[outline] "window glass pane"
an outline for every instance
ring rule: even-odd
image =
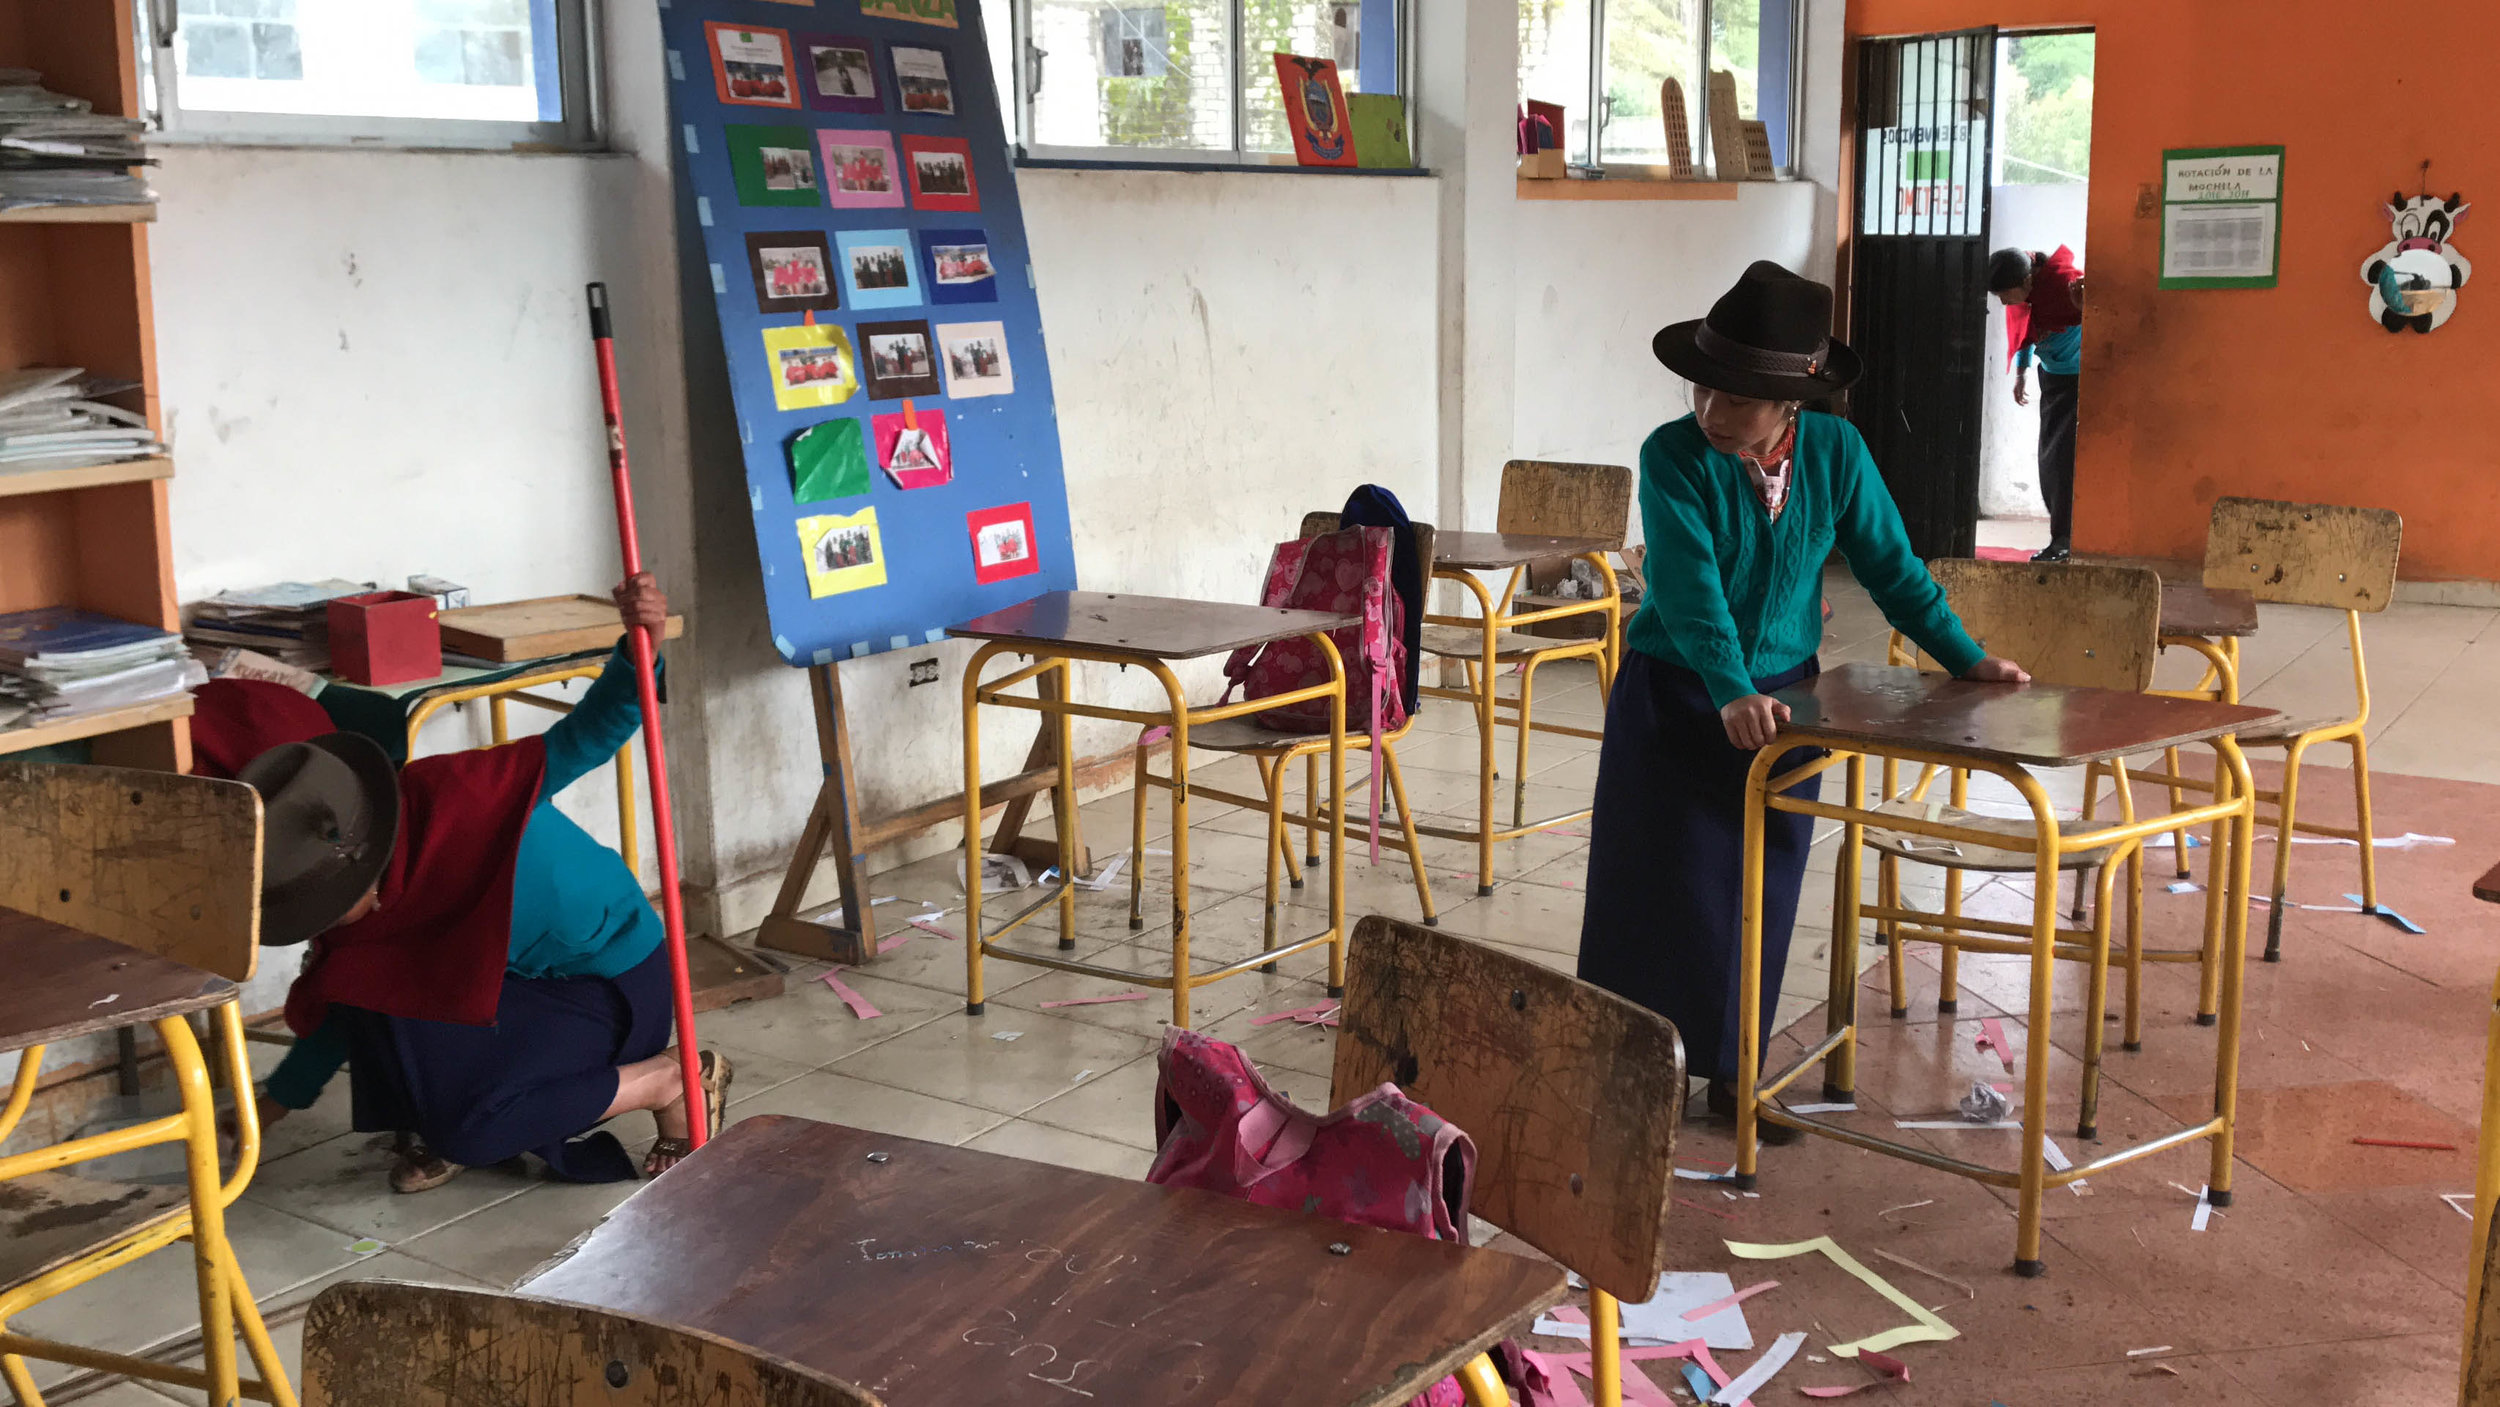
[[[552,0],[179,0],[180,23],[174,53],[180,76],[179,103],[192,111],[531,122],[562,120],[562,90]]]
[[[2088,180],[2095,37],[2089,33],[2000,37],[1997,83],[1999,124],[1996,183],[2073,183]]]
[[[1202,150],[1230,150],[1233,141],[1229,59],[1230,21],[1226,0],[1169,0],[1165,3],[1102,4],[1097,0],[1032,0],[1030,40],[1040,52],[1030,138],[1036,145],[1072,147],[1139,147]]]
[[[1262,153],[1285,153],[1293,150],[1273,55],[1280,52],[1335,60],[1342,92],[1392,94],[1398,92],[1396,0],[1242,0],[1245,63],[1243,69],[1244,150]]]
[[[1762,120],[1766,125],[1776,165],[1792,166],[1789,127],[1794,47],[1795,0],[1713,0],[1710,12],[1710,64],[1713,70],[1729,72],[1735,78],[1740,118]]]
[[[1575,162],[1589,159],[1590,44],[1591,0],[1520,0],[1520,102],[1532,99],[1564,106],[1567,132],[1559,134],[1567,157]]]
[[[1698,140],[1706,104],[1698,81],[1700,0],[1608,0],[1605,11],[1604,111],[1601,115],[1601,160],[1664,164],[1667,150],[1659,96],[1663,79],[1674,76],[1683,87],[1689,124]]]

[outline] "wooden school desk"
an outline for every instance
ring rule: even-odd
[[[1764,820],[1770,809],[1843,822],[1835,885],[1827,1034],[1786,1070],[1758,1077],[1760,1029],[1755,1019],[1739,1020],[1737,1182],[1750,1187],[1756,1172],[1756,1125],[1763,1118],[2020,1193],[2016,1270],[2039,1275],[2041,1201],[2045,1190],[2198,1138],[2213,1139],[2212,1201],[2228,1204],[2253,811],[2253,783],[2232,731],[2274,715],[2274,710],[2101,689],[1973,683],[1901,666],[1851,664],[1774,693],[1793,713],[1773,745],[1760,751],[1749,773],[1743,868],[1744,897],[1739,1012],[1760,1010]],[[1862,840],[1869,824],[1956,844],[2034,853],[2034,912],[2027,928],[1959,916],[1955,931],[1925,930],[1922,940],[2030,956],[2020,1167],[1999,1170],[1786,1111],[1776,1097],[1812,1065],[1825,1064],[1825,1101],[1847,1100],[1854,1090]],[[2105,871],[2117,869],[2147,836],[2226,819],[2231,826],[2215,867],[2222,941],[2214,1118],[2055,1173],[2044,1162],[2054,959],[2063,939],[2057,924],[2061,862],[2079,852],[2101,852]],[[2069,767],[2202,741],[2215,752],[2216,801],[2186,810],[2093,829],[2064,830],[2041,783],[2025,769]],[[1876,811],[1867,806],[1865,764],[1867,757],[1993,773],[2017,788],[2032,808],[2030,835],[1985,830]],[[2085,1102],[2095,1098],[2109,960],[2106,949],[2087,954],[2093,995],[2085,1015]],[[1841,804],[1789,798],[1782,791],[1838,765],[1845,770]],[[1775,763],[1798,747],[1830,749],[1827,756],[1774,777]],[[2022,938],[1983,936],[2008,929]]]
[[[985,1009],[984,958],[994,957],[1172,991],[1174,1025],[1191,1025],[1190,990],[1324,944],[1330,946],[1329,995],[1341,996],[1346,966],[1343,875],[1345,696],[1343,663],[1328,632],[1359,624],[1361,616],[1123,594],[1056,591],[952,627],[951,636],[984,641],[966,668],[964,686],[965,836],[967,1011],[977,1015]],[[1172,730],[1173,917],[1172,976],[1159,978],[1056,956],[999,947],[994,942],[1056,902],[1061,950],[1074,948],[1076,879],[1067,860],[1045,894],[988,932],[980,887],[982,794],[979,709],[983,704],[1041,713],[1044,728],[1057,730],[1058,779],[1052,793],[1060,856],[1079,856],[1073,718],[1081,716]],[[1188,730],[1302,700],[1330,699],[1329,795],[1332,800],[1329,850],[1330,920],[1325,931],[1204,972],[1190,968]],[[1331,669],[1328,682],[1285,693],[1219,705],[1191,706],[1170,664],[1296,637],[1310,637]],[[1123,709],[1075,702],[1069,685],[1074,661],[1138,666],[1162,684],[1167,704],[1163,709]],[[984,668],[1000,654],[1021,654],[1034,662],[984,683]],[[1131,874],[1132,918],[1142,895],[1142,876]],[[1037,685],[1034,697],[1007,692],[1028,679]]]
[[[1390,1407],[1464,1366],[1567,1293],[1562,1268],[1551,1263],[1039,1163],[782,1116],[744,1119],[621,1205],[561,1258],[514,1289],[700,1329],[854,1383],[895,1407],[1242,1404]]]
[[[1602,700],[1620,663],[1620,591],[1607,555],[1622,544],[1595,539],[1486,532],[1444,532],[1436,537],[1434,577],[1462,584],[1476,599],[1474,616],[1426,615],[1425,625],[1476,631],[1480,644],[1469,664],[1470,690],[1425,687],[1424,695],[1467,702],[1476,710],[1480,749],[1478,816],[1472,831],[1415,822],[1413,829],[1423,834],[1475,843],[1479,849],[1478,896],[1492,894],[1495,843],[1587,819],[1588,807],[1532,822],[1524,817],[1525,765],[1530,733],[1537,731],[1601,740],[1603,730],[1532,721],[1534,668],[1522,672],[1519,697],[1505,700],[1495,692],[1501,660],[1533,651],[1538,664],[1566,658],[1591,658],[1597,663]],[[1513,608],[1531,563],[1574,557],[1590,561],[1607,586],[1603,597],[1519,612]],[[1519,742],[1511,826],[1498,829],[1493,821],[1496,774],[1495,732],[1501,708],[1513,711]],[[1604,625],[1596,637],[1583,641],[1518,635],[1523,626],[1589,613],[1602,613]],[[1509,571],[1509,580],[1498,603],[1477,573]]]
[[[2256,601],[2249,591],[2165,579],[2161,584],[2159,644],[2189,649],[2205,659],[2205,672],[2193,687],[2176,691],[2156,691],[2178,697],[2210,699],[2235,705],[2239,700],[2240,640],[2255,634],[2260,626]],[[2211,784],[2182,775],[2177,748],[2165,749],[2163,770],[2133,770],[2129,778],[2166,786],[2173,811],[2180,809],[2187,788],[2208,788]],[[2180,878],[2190,877],[2188,834],[2182,829],[2172,834],[2174,870]],[[2087,777],[2086,818],[2090,818],[2097,798],[2096,771]],[[2111,771],[2124,763],[2112,760]]]

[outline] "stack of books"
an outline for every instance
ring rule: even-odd
[[[182,638],[172,632],[66,607],[55,607],[0,615],[0,727],[27,726],[133,706],[186,693],[207,679],[206,671],[186,653]]]
[[[373,590],[372,584],[330,579],[314,582],[282,582],[263,587],[223,592],[194,606],[183,635],[196,648],[241,647],[303,671],[327,671],[330,661],[327,633],[327,604],[332,598]]]
[[[90,376],[79,368],[30,368],[0,375],[0,475],[118,462],[163,455],[167,448],[155,438],[142,415],[101,399],[139,389],[137,382]]]
[[[156,195],[131,168],[151,162],[145,153],[142,120],[94,113],[90,102],[44,89],[40,72],[0,67],[0,210],[28,206],[65,205],[97,206],[153,203]]]

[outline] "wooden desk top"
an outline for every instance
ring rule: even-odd
[[[1456,531],[1436,534],[1434,546],[1436,572],[1442,568],[1480,570],[1508,569],[1533,562],[1617,550],[1622,544],[1599,539]]]
[[[2474,892],[2477,898],[2494,903],[2500,903],[2500,864],[2496,864],[2474,884]]]
[[[2210,588],[2200,584],[2164,581],[2161,586],[2159,631],[2162,635],[2212,637],[2254,635],[2258,628],[2257,605],[2250,591],[2228,588]]]
[[[953,637],[1050,645],[1072,645],[1165,660],[1188,659],[1359,624],[1361,616],[1138,595],[1055,591],[954,626],[948,632]]]
[[[1562,1269],[1545,1262],[1254,1206],[1195,1190],[1175,1189],[784,1116],[747,1118],[622,1204],[566,1257],[515,1289],[700,1328],[854,1382],[896,1407],[1066,1407],[1083,1395],[1099,1405],[1305,1403],[1315,1407],[1402,1403],[1565,1296]]]
[[[213,974],[7,907],[0,907],[0,985],[0,1053],[172,1015],[210,1008],[233,997],[235,984]]]
[[[1783,731],[1809,730],[1848,742],[1861,741],[2044,767],[2069,766],[2203,740],[2276,715],[2273,709],[2153,696],[2148,694],[2045,684],[2012,685],[1966,682],[1904,666],[1847,664],[1773,694],[1795,714]]]

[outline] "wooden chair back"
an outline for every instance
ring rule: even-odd
[[[846,1382],[704,1332],[584,1306],[493,1291],[378,1280],[333,1285],[313,1300],[305,1327],[301,1389],[304,1407],[671,1407],[699,1402],[709,1407],[879,1407],[879,1398]]]
[[[2157,573],[2147,568],[2078,563],[2044,564],[1951,558],[1932,561],[1928,568],[1971,635],[1988,653],[2013,660],[2042,683],[2140,692],[2150,687],[2159,652],[2160,584]],[[1922,666],[1937,667],[1922,654]]]
[[[1473,1212],[1556,1259],[1598,1287],[1629,1303],[1649,1300],[1665,1263],[1664,1239],[1675,1138],[1686,1091],[1684,1050],[1672,1023],[1643,1006],[1544,966],[1443,932],[1377,915],[1363,918],[1353,936],[1330,1094],[1334,1107],[1388,1080],[1469,1134],[1479,1152]]]
[[[257,962],[263,824],[259,794],[243,783],[144,770],[0,760],[0,904],[241,982],[251,978]]]
[[[1497,508],[1497,532],[1515,534],[1597,539],[1619,549],[1627,537],[1635,480],[1634,471],[1625,466],[1534,460],[1512,460],[1504,465]]]
[[[1429,523],[1410,521],[1418,556],[1422,580],[1429,590],[1435,561],[1435,527]],[[1336,512],[1314,512],[1304,515],[1297,536],[1302,539],[1314,538],[1338,531],[1341,515]]]
[[[2258,601],[2327,607],[2369,613],[2383,611],[2392,601],[2402,536],[2402,517],[2392,510],[2224,497],[2215,503],[2210,519],[2204,575],[2206,587],[2247,589]]]

